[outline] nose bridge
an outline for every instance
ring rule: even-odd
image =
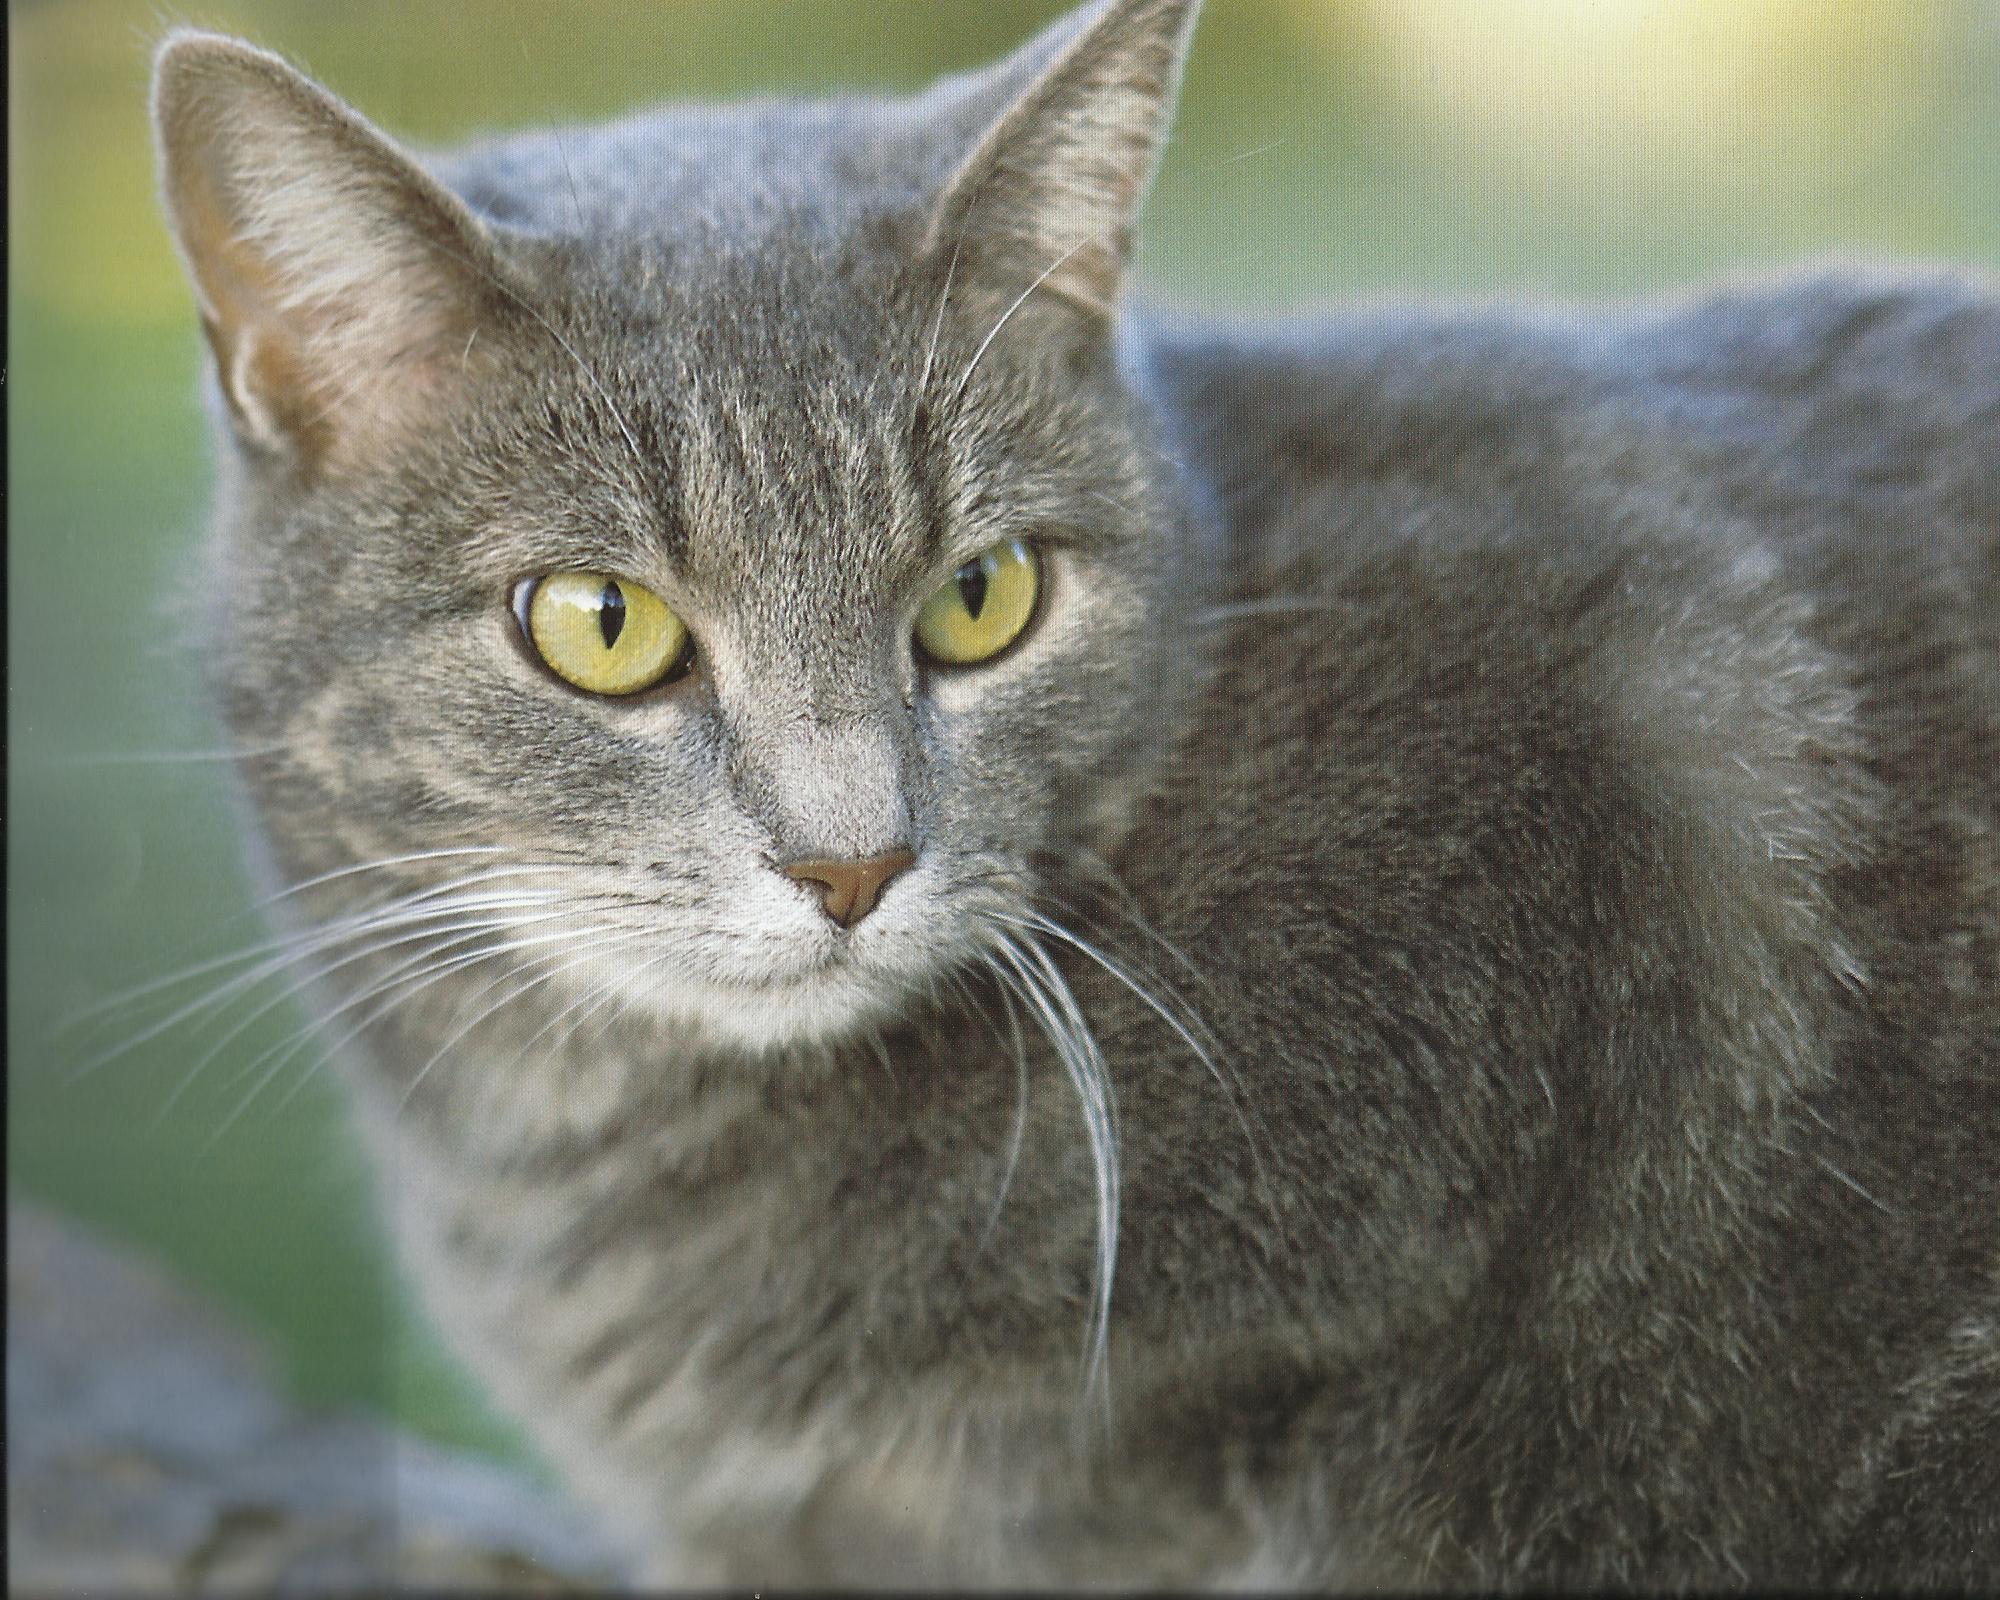
[[[828,708],[794,694],[730,719],[731,769],[738,800],[769,831],[781,859],[863,860],[886,855],[913,843],[912,817],[907,790],[909,747],[896,718],[885,709]]]

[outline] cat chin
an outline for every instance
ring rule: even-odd
[[[697,1010],[677,1012],[683,1024],[699,1026],[717,1046],[754,1054],[836,1045],[855,1039],[898,1015],[895,998],[864,992],[860,986],[795,982],[761,988],[711,992]]]
[[[685,976],[662,977],[657,971],[630,973],[620,989],[626,1015],[643,1017],[677,1041],[704,1050],[753,1055],[839,1045],[859,1038],[908,1011],[908,986],[882,982],[847,962],[761,983],[716,982]]]

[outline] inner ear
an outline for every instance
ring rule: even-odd
[[[488,231],[458,200],[362,118],[274,57],[235,40],[179,33],[164,45],[156,65],[154,109],[162,190],[174,235],[196,294],[222,394],[238,434],[252,447],[318,468],[351,467],[377,458],[409,433],[432,423],[465,378],[477,332],[509,321],[504,264]]]
[[[1064,20],[995,70],[995,82],[1011,87],[1025,81],[953,177],[933,218],[930,245],[932,258],[953,260],[967,283],[1006,306],[1024,295],[1056,299],[1100,323],[1113,316],[1128,272],[1138,217],[1170,120],[1199,0],[1104,0]]]

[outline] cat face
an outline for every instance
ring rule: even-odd
[[[380,959],[512,957],[514,974],[574,1010],[635,1009],[736,1049],[831,1041],[906,1013],[986,948],[1062,860],[1112,839],[1192,674],[1185,610],[1195,556],[1174,472],[1118,367],[1110,300],[1166,88],[1122,159],[1103,170],[1102,132],[1067,107],[1065,80],[1131,47],[1096,30],[1068,25],[995,73],[951,87],[967,147],[939,151],[937,107],[804,108],[646,119],[580,138],[510,140],[457,158],[436,182],[339,105],[267,57],[213,40],[170,44],[160,80],[165,184],[206,315],[233,455],[215,580],[218,681],[279,866],[323,917],[380,921]],[[629,681],[567,672],[554,617],[564,604],[579,648],[673,646]],[[1035,213],[1098,181],[1118,186],[1080,239],[1037,236]],[[989,595],[1012,610],[967,651],[920,642],[927,614],[976,624]],[[882,863],[864,915],[810,873],[813,864]]]

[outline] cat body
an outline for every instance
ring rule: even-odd
[[[210,334],[225,447],[213,575],[217,681],[272,878],[288,887],[404,1258],[448,1336],[657,1581],[1371,1586],[1990,1582],[2000,1560],[2000,504],[2000,294],[1971,278],[1827,276],[1613,313],[1369,307],[1309,328],[1229,328],[1119,308],[1128,237],[1193,20],[1190,4],[1113,0],[918,100],[692,111],[480,145],[422,168],[270,56],[199,35],[168,42],[157,90],[165,192]],[[648,586],[686,620],[693,667],[629,699],[557,683],[508,597],[571,569]],[[949,671],[908,645],[924,597],[1014,540],[1038,553],[1034,620],[989,660]],[[878,858],[913,856],[852,925],[835,924],[787,863]]]

